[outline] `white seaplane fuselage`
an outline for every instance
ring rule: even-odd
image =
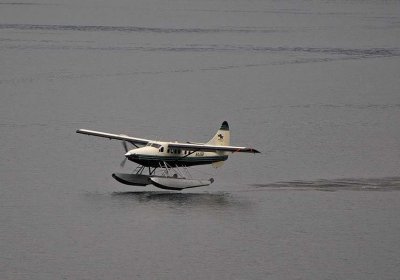
[[[153,167],[163,167],[166,163],[170,166],[189,166],[213,164],[213,163],[222,162],[228,159],[226,152],[217,152],[197,151],[186,148],[185,149],[179,148],[169,148],[171,142],[150,142],[146,146],[130,150],[124,156],[129,160],[144,166]]]

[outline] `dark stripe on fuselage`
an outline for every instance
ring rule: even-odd
[[[149,156],[135,155],[128,158],[129,160],[144,166],[149,167],[160,167],[160,163],[163,167],[165,161],[168,165],[175,166],[187,166],[204,165],[211,164],[215,162],[224,161],[228,159],[228,156],[201,157],[167,157]]]

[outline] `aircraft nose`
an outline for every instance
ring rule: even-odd
[[[138,156],[134,153],[128,152],[125,154],[125,157],[129,159],[130,158],[134,158]]]

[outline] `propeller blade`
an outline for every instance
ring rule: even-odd
[[[127,158],[124,158],[120,164],[121,167],[124,167],[126,162]]]
[[[128,151],[128,147],[126,141],[122,141],[122,144],[124,149],[127,154]]]

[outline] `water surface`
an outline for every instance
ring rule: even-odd
[[[0,279],[398,279],[400,264],[400,177],[400,94],[399,1],[178,1],[59,1],[4,1],[0,3],[0,208]],[[252,146],[262,151],[261,155],[233,155],[220,170],[207,167],[192,168],[194,177],[216,178],[212,186],[180,192],[164,192],[154,187],[144,188],[121,185],[110,176],[114,172],[131,172],[134,164],[119,168],[124,153],[120,143],[76,134],[76,129],[83,128],[161,140],[208,141],[225,119],[230,123],[233,145]]]

